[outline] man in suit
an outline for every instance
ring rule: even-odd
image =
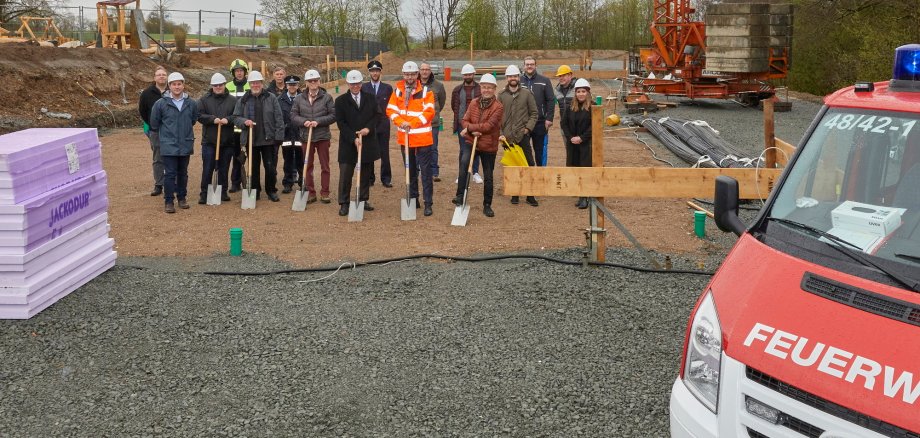
[[[353,176],[358,159],[358,148],[361,148],[360,190],[358,202],[365,201],[364,211],[374,210],[369,201],[369,192],[370,180],[374,165],[379,155],[375,130],[380,118],[380,109],[372,93],[364,91],[362,86],[363,76],[358,70],[351,70],[347,74],[348,91],[335,99],[336,122],[340,133],[339,137],[338,158],[340,169],[338,193],[338,201],[340,205],[339,216],[348,215]]]
[[[390,124],[385,115],[386,107],[393,91],[392,86],[381,81],[382,69],[382,62],[374,60],[368,63],[368,69],[370,77],[370,81],[366,83],[361,87],[361,91],[369,93],[373,95],[380,111],[379,118],[375,127],[375,141],[380,159],[381,163],[380,168],[380,180],[384,187],[392,188],[392,172],[390,162],[389,148],[390,130]],[[371,185],[373,185],[375,179],[374,168],[369,168]]]

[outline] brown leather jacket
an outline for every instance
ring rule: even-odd
[[[484,109],[480,109],[480,103],[481,97],[477,97],[471,101],[461,123],[468,132],[465,137],[466,141],[472,144],[473,140],[472,132],[478,132],[482,133],[477,143],[477,151],[481,153],[495,154],[498,150],[500,133],[504,111],[503,106],[496,96],[491,104]]]

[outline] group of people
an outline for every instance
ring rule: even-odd
[[[197,101],[187,96],[183,74],[157,67],[152,85],[141,93],[139,109],[153,154],[154,196],[164,195],[166,213],[189,208],[187,200],[188,165],[194,144],[193,124],[202,123],[202,176],[198,203],[206,203],[208,186],[215,171],[223,202],[243,188],[255,190],[257,199],[264,193],[270,201],[278,202],[277,175],[279,152],[283,160],[282,193],[291,193],[296,185],[309,192],[307,202],[331,203],[330,174],[331,124],[338,125],[339,181],[337,195],[340,216],[347,215],[355,170],[359,169],[360,191],[357,195],[367,211],[375,210],[369,201],[371,187],[377,180],[375,161],[380,161],[379,180],[384,187],[394,187],[389,148],[392,125],[408,174],[407,194],[427,216],[433,215],[433,183],[439,181],[438,134],[443,127],[440,113],[448,98],[443,84],[436,80],[429,64],[409,61],[402,66],[402,80],[390,85],[381,80],[383,64],[373,60],[367,66],[370,79],[365,83],[363,74],[355,69],[346,73],[347,92],[335,98],[320,85],[320,72],[308,69],[303,78],[287,74],[283,68],[274,68],[270,82],[239,58],[231,63],[229,81],[219,72],[212,76],[209,90]],[[524,73],[515,65],[507,66],[502,90],[494,74],[483,74],[477,83],[473,65],[462,66],[463,82],[453,89],[450,102],[454,115],[452,131],[459,139],[459,173],[454,204],[463,204],[469,167],[474,182],[483,184],[483,215],[493,217],[493,179],[496,155],[501,146],[521,145],[529,166],[546,165],[547,136],[554,119],[554,106],[558,102],[567,166],[591,166],[590,84],[584,79],[574,80],[571,68],[562,65],[557,71],[558,85],[554,88],[550,80],[536,71],[536,61],[530,56],[524,60]],[[320,188],[315,187],[313,174],[315,157],[320,161]],[[535,197],[527,196],[524,202],[535,207],[540,205]],[[587,208],[586,197],[577,202],[578,208]],[[519,204],[519,197],[513,196],[510,203]]]

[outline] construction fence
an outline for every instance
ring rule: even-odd
[[[168,41],[173,39],[173,25],[180,25],[186,29],[188,46],[193,50],[197,48],[237,46],[238,47],[267,47],[269,43],[268,34],[273,16],[256,13],[236,11],[185,10],[165,9],[161,11],[154,9],[140,9],[148,25],[146,31],[155,39]],[[98,17],[96,7],[55,7],[54,22],[64,37],[87,43],[97,40],[97,27]],[[14,34],[21,25],[22,21],[18,18],[1,24],[7,35]],[[132,22],[130,14],[135,8],[127,8],[126,22],[130,28]],[[157,19],[160,15],[165,17],[162,36]],[[115,8],[109,7],[109,22],[114,23]],[[42,23],[32,27],[35,32],[43,32]]]

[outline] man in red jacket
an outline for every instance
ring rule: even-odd
[[[482,95],[472,100],[461,122],[463,128],[460,133],[469,146],[462,149],[461,168],[468,169],[471,157],[473,141],[476,137],[476,155],[481,159],[482,173],[484,180],[483,205],[483,214],[488,217],[494,217],[494,212],[491,207],[493,195],[493,175],[504,111],[503,106],[496,97],[497,82],[494,76],[490,74],[484,74],[479,83]],[[464,191],[468,187],[467,172],[462,171],[458,179],[457,194],[452,203],[458,206],[462,204]]]

